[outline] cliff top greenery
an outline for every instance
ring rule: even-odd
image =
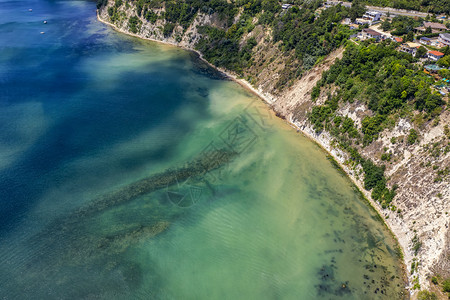
[[[414,10],[439,14],[441,13],[450,14],[450,0],[364,0],[364,3],[375,6],[390,7],[401,9]]]
[[[287,10],[281,8],[281,2],[274,0],[238,0],[229,2],[225,0],[139,0],[129,1],[115,0],[113,7],[109,7],[108,11],[113,22],[120,18],[120,14],[116,13],[116,9],[125,3],[126,5],[133,4],[136,8],[137,15],[153,23],[158,19],[166,20],[163,30],[165,36],[171,35],[176,25],[181,25],[185,30],[189,27],[198,13],[210,15],[216,14],[224,25],[220,27],[206,26],[199,29],[203,37],[196,46],[203,54],[206,59],[218,67],[223,67],[243,75],[243,70],[252,63],[252,49],[256,44],[253,38],[242,44],[241,39],[244,34],[252,31],[257,24],[272,29],[274,42],[279,42],[280,49],[285,53],[295,57],[290,67],[283,73],[278,86],[282,87],[289,81],[311,67],[319,60],[344,43],[353,31],[338,23],[345,17],[353,18],[365,12],[364,7],[356,4],[351,8],[340,6],[333,7],[318,14],[317,10],[322,4],[321,0],[309,1],[295,0],[290,2],[296,5]],[[137,31],[139,24],[138,19],[131,19],[130,24],[132,32]],[[99,0],[99,6],[104,5],[106,0]],[[164,7],[164,12],[157,10]]]

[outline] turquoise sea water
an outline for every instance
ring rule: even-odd
[[[326,159],[326,153],[273,116],[259,99],[202,63],[194,54],[175,48],[127,37],[98,22],[95,17],[95,3],[84,1],[0,1],[0,299],[401,299],[403,282],[393,239],[351,185]]]

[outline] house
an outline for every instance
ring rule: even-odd
[[[444,57],[444,53],[437,51],[436,51],[432,50],[434,51],[429,51],[427,54],[428,58],[431,60],[437,61],[438,60],[443,57]]]
[[[362,19],[364,18],[356,18],[355,20],[355,24],[362,25],[366,25],[366,24],[370,26],[371,24],[370,20]]]
[[[350,25],[352,23],[350,18],[344,18],[341,22],[342,25]]]
[[[350,8],[351,8],[352,4],[351,2],[337,1],[325,1],[324,4],[325,7],[328,8],[330,7],[339,5],[339,4],[345,7]]]
[[[364,39],[368,39],[373,38],[377,40],[378,41],[382,39],[383,37],[384,36],[380,33],[376,31],[369,28],[364,28],[361,33],[362,38]]]
[[[450,46],[450,33],[443,33],[439,34],[439,42],[445,46]]]
[[[403,42],[403,38],[401,37],[393,37],[393,40],[398,43],[402,43]]]
[[[423,33],[425,32],[427,28],[431,28],[432,33],[436,33],[441,32],[448,30],[446,26],[440,23],[430,22],[425,22],[424,21],[423,26],[415,28],[416,33],[419,32]]]
[[[400,52],[404,52],[410,54],[414,56],[416,55],[417,50],[420,46],[419,44],[410,42],[409,42],[402,44],[399,49]]]
[[[381,13],[373,11],[367,11],[362,17],[363,19],[368,20],[373,24],[378,21],[380,21],[381,17]]]
[[[357,18],[355,21],[356,24],[362,25],[369,24],[367,25],[372,25],[379,22],[381,18],[381,13],[373,11],[368,11],[361,17],[363,18]]]
[[[419,43],[420,43],[424,45],[431,45],[431,39],[426,37],[421,37],[419,41]]]
[[[293,5],[291,4],[283,4],[282,7],[282,9],[288,9]]]

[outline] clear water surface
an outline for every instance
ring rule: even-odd
[[[192,53],[176,48],[139,40],[116,32],[95,20],[95,2],[79,1],[2,1],[0,8],[0,299],[401,299],[403,282],[393,240],[374,213],[352,188],[350,181],[332,167],[323,151],[272,115],[261,101],[235,83],[228,80],[204,64]]]

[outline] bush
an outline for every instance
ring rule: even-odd
[[[379,184],[385,184],[386,181],[384,177],[384,166],[380,167],[376,166],[370,159],[368,159],[362,163],[362,166],[365,173],[364,182],[364,187],[366,190],[370,190]]]
[[[414,251],[414,255],[417,255],[422,245],[422,243],[419,239],[419,238],[416,233],[416,235],[413,237],[412,242],[412,247]],[[449,282],[450,285],[450,282],[449,280]],[[450,288],[450,286],[449,284],[449,287]]]
[[[446,279],[443,283],[443,291],[446,292],[450,292],[450,279]]]
[[[158,15],[151,10],[148,10],[145,15],[145,19],[151,23],[153,24],[157,21]]]
[[[167,23],[164,25],[163,32],[164,37],[169,37],[172,33],[175,27],[175,24],[171,23]]]
[[[312,90],[311,97],[312,101],[314,101],[319,97],[320,93],[320,86],[316,85]]]
[[[418,296],[418,300],[436,300],[438,299],[436,294],[432,292],[426,291],[428,290],[422,290],[424,291],[419,291]]]
[[[131,32],[136,34],[140,29],[141,23],[141,22],[137,16],[134,16],[129,18],[129,22],[128,23],[129,29]]]
[[[383,153],[381,156],[381,160],[386,161],[390,161],[391,159],[391,153]]]
[[[417,131],[414,129],[410,129],[409,136],[408,134],[407,141],[408,145],[411,145],[415,143],[418,137]]]

